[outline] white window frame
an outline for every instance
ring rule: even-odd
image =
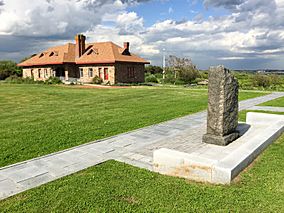
[[[84,77],[84,72],[83,68],[80,68],[79,70],[80,78]]]
[[[88,71],[88,75],[89,77],[93,77],[93,68],[89,68]]]

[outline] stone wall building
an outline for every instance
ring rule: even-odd
[[[90,83],[95,76],[100,77],[104,83],[116,84],[117,83],[135,83],[144,82],[144,68],[145,64],[149,64],[149,62],[130,52],[129,42],[125,42],[123,48],[111,42],[85,43],[86,36],[82,35],[76,35],[75,38],[76,44],[70,43],[60,46],[52,47],[17,65],[23,68],[23,78],[30,77],[36,80],[47,80],[50,76],[58,77],[62,80],[67,82],[70,81],[76,81],[84,83]]]

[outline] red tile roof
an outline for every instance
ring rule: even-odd
[[[52,47],[44,51],[25,61],[18,64],[18,66],[26,67],[31,66],[49,65],[58,64],[70,63],[81,64],[99,64],[106,63],[127,62],[138,63],[149,64],[149,62],[138,56],[131,53],[127,55],[122,54],[125,49],[117,45],[112,42],[100,42],[98,43],[92,43],[86,44],[86,49],[84,53],[81,57],[77,58],[75,56],[75,44],[70,43],[60,46]]]

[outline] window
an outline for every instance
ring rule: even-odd
[[[99,53],[98,54],[98,49],[93,49],[95,48],[91,49],[90,49],[88,53],[87,51],[87,55],[93,54],[98,55]]]
[[[93,69],[91,68],[89,68],[88,73],[89,77],[93,77]]]
[[[135,74],[134,67],[127,67],[128,73],[128,78],[134,78],[135,76]]]
[[[99,70],[99,76],[102,80],[103,78],[102,68],[97,69]]]
[[[104,80],[108,80],[109,79],[108,72],[108,68],[104,68]]]
[[[41,78],[41,69],[38,69],[38,78]]]
[[[34,78],[33,68],[32,70],[31,68],[31,78]]]
[[[44,77],[47,78],[48,77],[48,73],[47,69],[44,69]]]
[[[84,77],[83,76],[83,68],[80,68],[80,78]]]

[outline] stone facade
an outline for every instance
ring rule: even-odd
[[[49,77],[54,76],[56,75],[51,67],[40,67],[34,68],[34,67],[32,68],[24,68],[23,71],[23,77],[25,78],[29,77],[30,78],[34,78],[36,80],[47,80]]]
[[[103,81],[103,83],[115,84],[118,83],[133,83],[144,82],[144,75],[145,69],[144,64],[134,63],[117,63],[115,64],[105,64],[87,65],[83,65],[79,66],[70,64],[54,66],[50,66],[27,68],[23,68],[23,76],[24,78],[28,77],[33,78],[36,80],[46,80],[50,77],[60,77],[67,81],[74,77],[78,82],[87,83],[93,82],[92,81],[95,76],[100,77]]]
[[[65,79],[66,80],[68,80],[68,78],[78,78],[79,76],[77,70],[77,68],[71,65],[66,64],[66,65],[59,66],[61,65],[55,66],[43,66],[27,67],[23,68],[23,78],[28,78],[26,77],[32,78],[35,80],[40,80],[44,81],[51,77],[61,77]]]
[[[234,140],[239,137],[239,133],[236,130],[238,123],[238,83],[236,79],[230,72],[230,71],[222,66],[215,67],[210,67],[209,72],[208,98],[207,133],[203,137],[203,142],[208,143],[219,145],[226,145]]]
[[[115,70],[116,74],[115,79],[116,82],[127,83],[137,83],[141,82],[141,83],[145,81],[145,69],[144,64],[132,63],[117,63],[115,66]]]
[[[96,76],[100,77],[103,81],[103,83],[107,83],[114,84],[116,83],[115,78],[115,66],[113,65],[92,65],[90,66],[80,66],[79,69],[80,74],[79,81],[85,83],[93,82],[92,81],[95,76]]]

